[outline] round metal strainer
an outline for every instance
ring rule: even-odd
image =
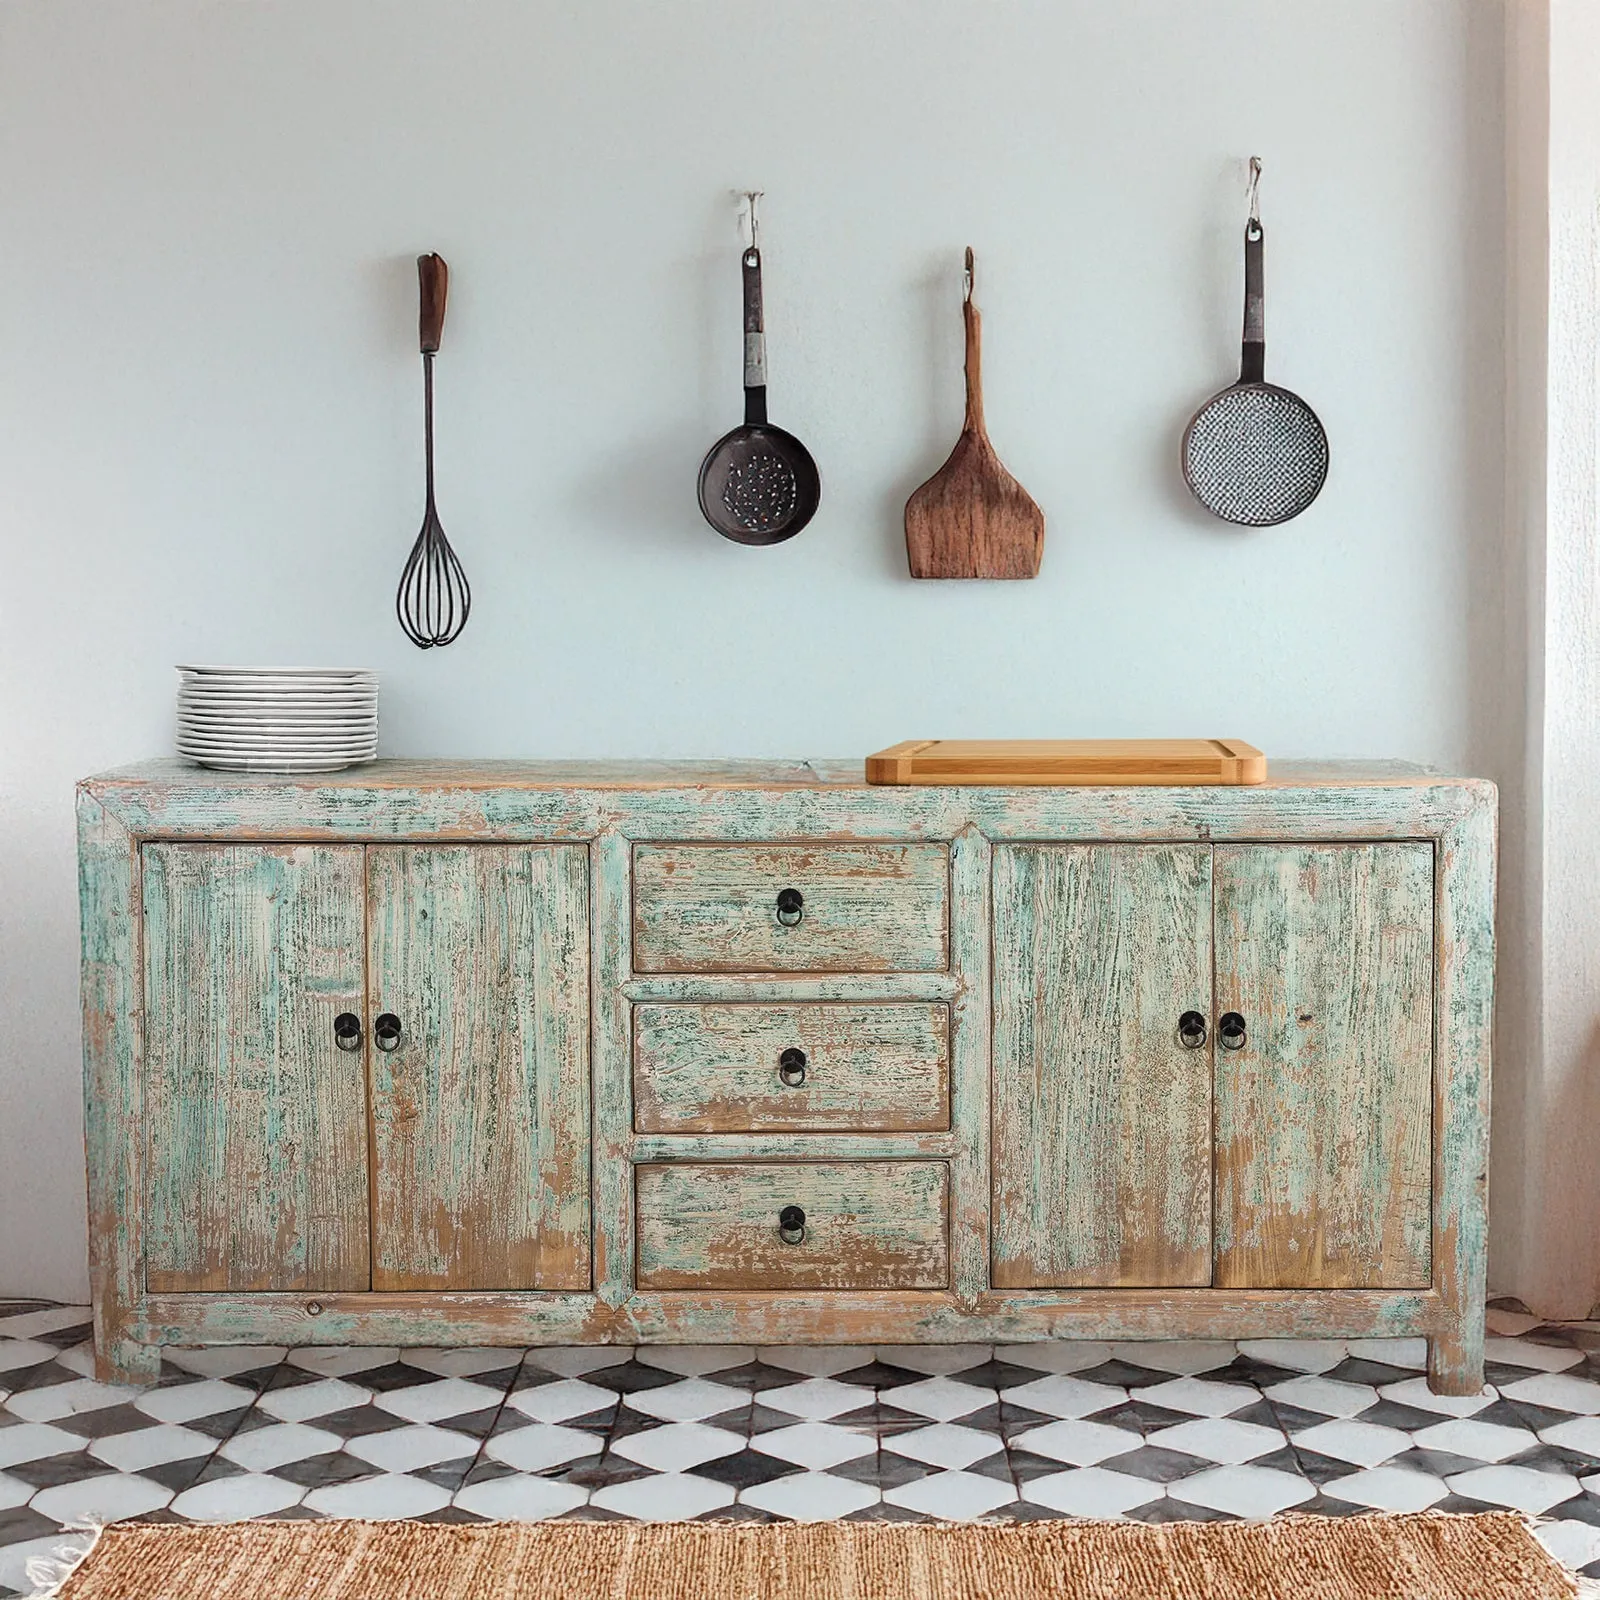
[[[1323,426],[1311,407],[1295,393],[1265,381],[1263,236],[1264,232],[1254,205],[1261,163],[1252,159],[1251,216],[1245,231],[1245,311],[1240,380],[1205,403],[1187,425],[1182,442],[1183,472],[1190,489],[1206,509],[1223,520],[1246,526],[1271,526],[1298,516],[1315,500],[1327,477],[1330,450]]]

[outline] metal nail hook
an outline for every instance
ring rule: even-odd
[[[757,205],[765,191],[745,191],[746,209],[746,220],[749,232],[749,249],[759,250],[759,225]]]
[[[974,252],[969,245],[965,251],[965,257],[963,277],[963,289],[964,301],[970,302],[973,297],[975,280],[974,261]]]
[[[1259,190],[1262,173],[1262,162],[1260,156],[1253,156],[1249,159],[1248,220],[1252,233],[1260,233],[1261,223],[1259,201]]]

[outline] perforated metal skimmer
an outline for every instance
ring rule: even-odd
[[[730,463],[721,501],[739,526],[751,532],[767,533],[785,526],[792,518],[798,496],[796,476],[789,464],[771,451],[755,449],[741,459]]]
[[[797,437],[767,422],[766,365],[759,230],[756,215],[757,191],[748,194],[751,239],[742,256],[745,422],[719,439],[703,460],[697,489],[702,513],[716,531],[733,542],[759,546],[780,543],[802,531],[817,509],[821,485],[815,461]]]

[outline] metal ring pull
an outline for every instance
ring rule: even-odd
[[[805,1051],[795,1047],[789,1047],[782,1051],[779,1058],[778,1072],[781,1081],[786,1087],[795,1088],[804,1084],[807,1074],[808,1061]]]
[[[804,897],[798,889],[787,887],[779,891],[776,902],[776,918],[782,926],[791,927],[798,925],[803,917]]]
[[[360,1050],[362,1042],[362,1028],[360,1019],[355,1013],[344,1012],[336,1016],[333,1023],[335,1042],[340,1050],[351,1052]]]
[[[1198,1050],[1204,1047],[1207,1039],[1207,1027],[1205,1017],[1199,1012],[1191,1010],[1183,1013],[1178,1020],[1178,1038],[1183,1047],[1189,1050]]]
[[[796,1205],[788,1205],[781,1210],[779,1216],[779,1235],[785,1244],[798,1245],[804,1241],[806,1230],[806,1215],[803,1209]]]
[[[1237,1050],[1244,1047],[1247,1041],[1247,1031],[1245,1019],[1240,1013],[1230,1011],[1220,1016],[1218,1024],[1218,1039],[1223,1048],[1230,1050]]]
[[[374,1026],[374,1041],[380,1051],[391,1052],[399,1047],[402,1037],[402,1026],[399,1018],[394,1013],[383,1013],[376,1020]]]

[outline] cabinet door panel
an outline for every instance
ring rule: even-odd
[[[1217,1012],[1239,1012],[1248,1030],[1243,1048],[1217,1051],[1217,1285],[1225,1287],[1424,1287],[1430,1276],[1433,909],[1433,851],[1427,842],[1364,845],[1216,847]]]
[[[376,846],[369,851],[370,1014],[394,1013],[402,1027],[398,1049],[369,1049],[373,1075],[374,1209],[373,1286],[378,1289],[583,1289],[590,1283],[588,865],[584,846]]]
[[[993,1280],[998,1287],[1204,1285],[1211,1275],[1211,1046],[1187,1050],[1178,1039],[1178,1018],[1189,1009],[1208,1015],[1211,984],[1211,866],[1209,846],[1001,846],[994,853]]]
[[[335,1046],[334,1017],[363,1009],[363,852],[359,846],[150,844],[143,851],[145,997],[146,1286],[153,1291],[353,1290],[368,1287],[367,1121],[362,1056]]]

